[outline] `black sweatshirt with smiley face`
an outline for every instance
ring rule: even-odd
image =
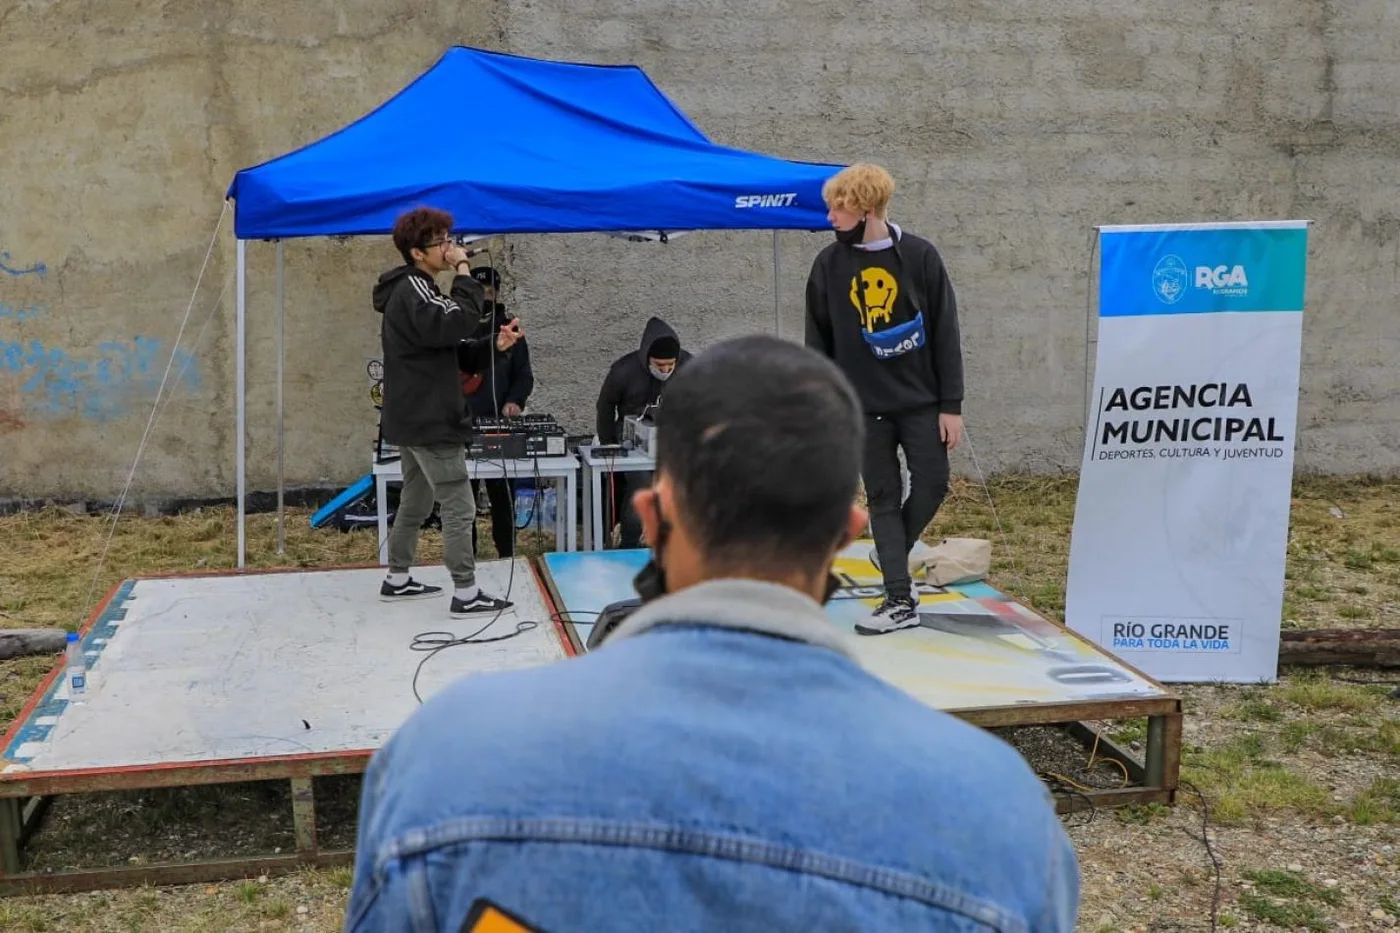
[[[960,413],[963,396],[963,362],[955,294],[940,255],[930,242],[890,224],[891,239],[883,249],[869,249],[832,242],[815,258],[806,287],[805,344],[834,360],[852,382],[868,415],[888,415],[935,405],[943,413]]]

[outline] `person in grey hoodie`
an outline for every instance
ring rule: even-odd
[[[490,368],[492,352],[505,355],[522,336],[518,318],[496,331],[477,334],[483,319],[483,289],[472,277],[464,250],[451,241],[452,215],[426,206],[407,212],[397,219],[392,238],[405,263],[381,275],[373,289],[372,306],[381,314],[383,369],[382,440],[400,448],[403,479],[400,503],[388,541],[389,574],[381,585],[380,599],[390,601],[439,597],[444,589],[416,581],[411,575],[419,534],[436,501],[441,504],[444,560],[455,584],[449,611],[453,617],[504,611],[511,602],[482,592],[476,581],[473,534],[476,512],[464,452],[473,429],[459,378],[462,370],[482,372]],[[434,277],[451,268],[456,272],[449,297],[440,293]]]

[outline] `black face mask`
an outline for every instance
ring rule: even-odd
[[[653,506],[655,510],[658,524],[656,540],[651,547],[651,555],[647,563],[634,578],[633,585],[635,590],[643,603],[649,602],[662,596],[666,591],[665,569],[658,560],[662,553],[671,528],[670,524],[660,512],[659,502],[653,499]]]
[[[866,224],[866,219],[864,217],[853,227],[847,231],[836,230],[834,235],[837,241],[848,246],[854,245],[862,241],[865,232]]]

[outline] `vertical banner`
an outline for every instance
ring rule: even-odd
[[[1072,535],[1066,597],[1066,625],[1159,680],[1170,682],[1252,682],[1276,680],[1294,455],[1307,249],[1307,221],[1101,227],[1100,314],[1096,369]]]

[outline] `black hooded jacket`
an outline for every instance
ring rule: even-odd
[[[522,336],[505,354],[497,353],[494,367],[488,366],[478,374],[464,365],[461,370],[482,377],[479,386],[466,397],[470,410],[476,417],[496,417],[507,403],[514,403],[523,409],[534,388],[534,379],[528,344]],[[486,312],[494,318],[490,331],[492,337],[510,320],[503,303],[487,301]],[[485,336],[488,327],[483,323],[477,336]],[[494,375],[495,394],[487,388]],[[465,358],[468,345],[464,345],[462,352]]]
[[[403,265],[383,273],[373,288],[372,307],[382,315],[381,334],[384,373],[381,427],[383,442],[399,446],[430,446],[466,444],[472,433],[459,375],[461,366],[478,373],[489,366],[494,336],[476,336],[483,317],[484,289],[468,275],[455,275],[449,297],[442,295],[431,276],[411,265]]]
[[[649,351],[657,339],[669,337],[680,343],[676,331],[658,317],[651,317],[646,325],[639,349],[622,356],[613,363],[604,381],[598,398],[596,431],[600,442],[604,444],[615,444],[619,441],[625,415],[639,415],[650,405],[654,405],[660,397],[665,383],[651,375],[648,364]],[[681,348],[677,361],[677,369],[691,358],[691,354]]]

